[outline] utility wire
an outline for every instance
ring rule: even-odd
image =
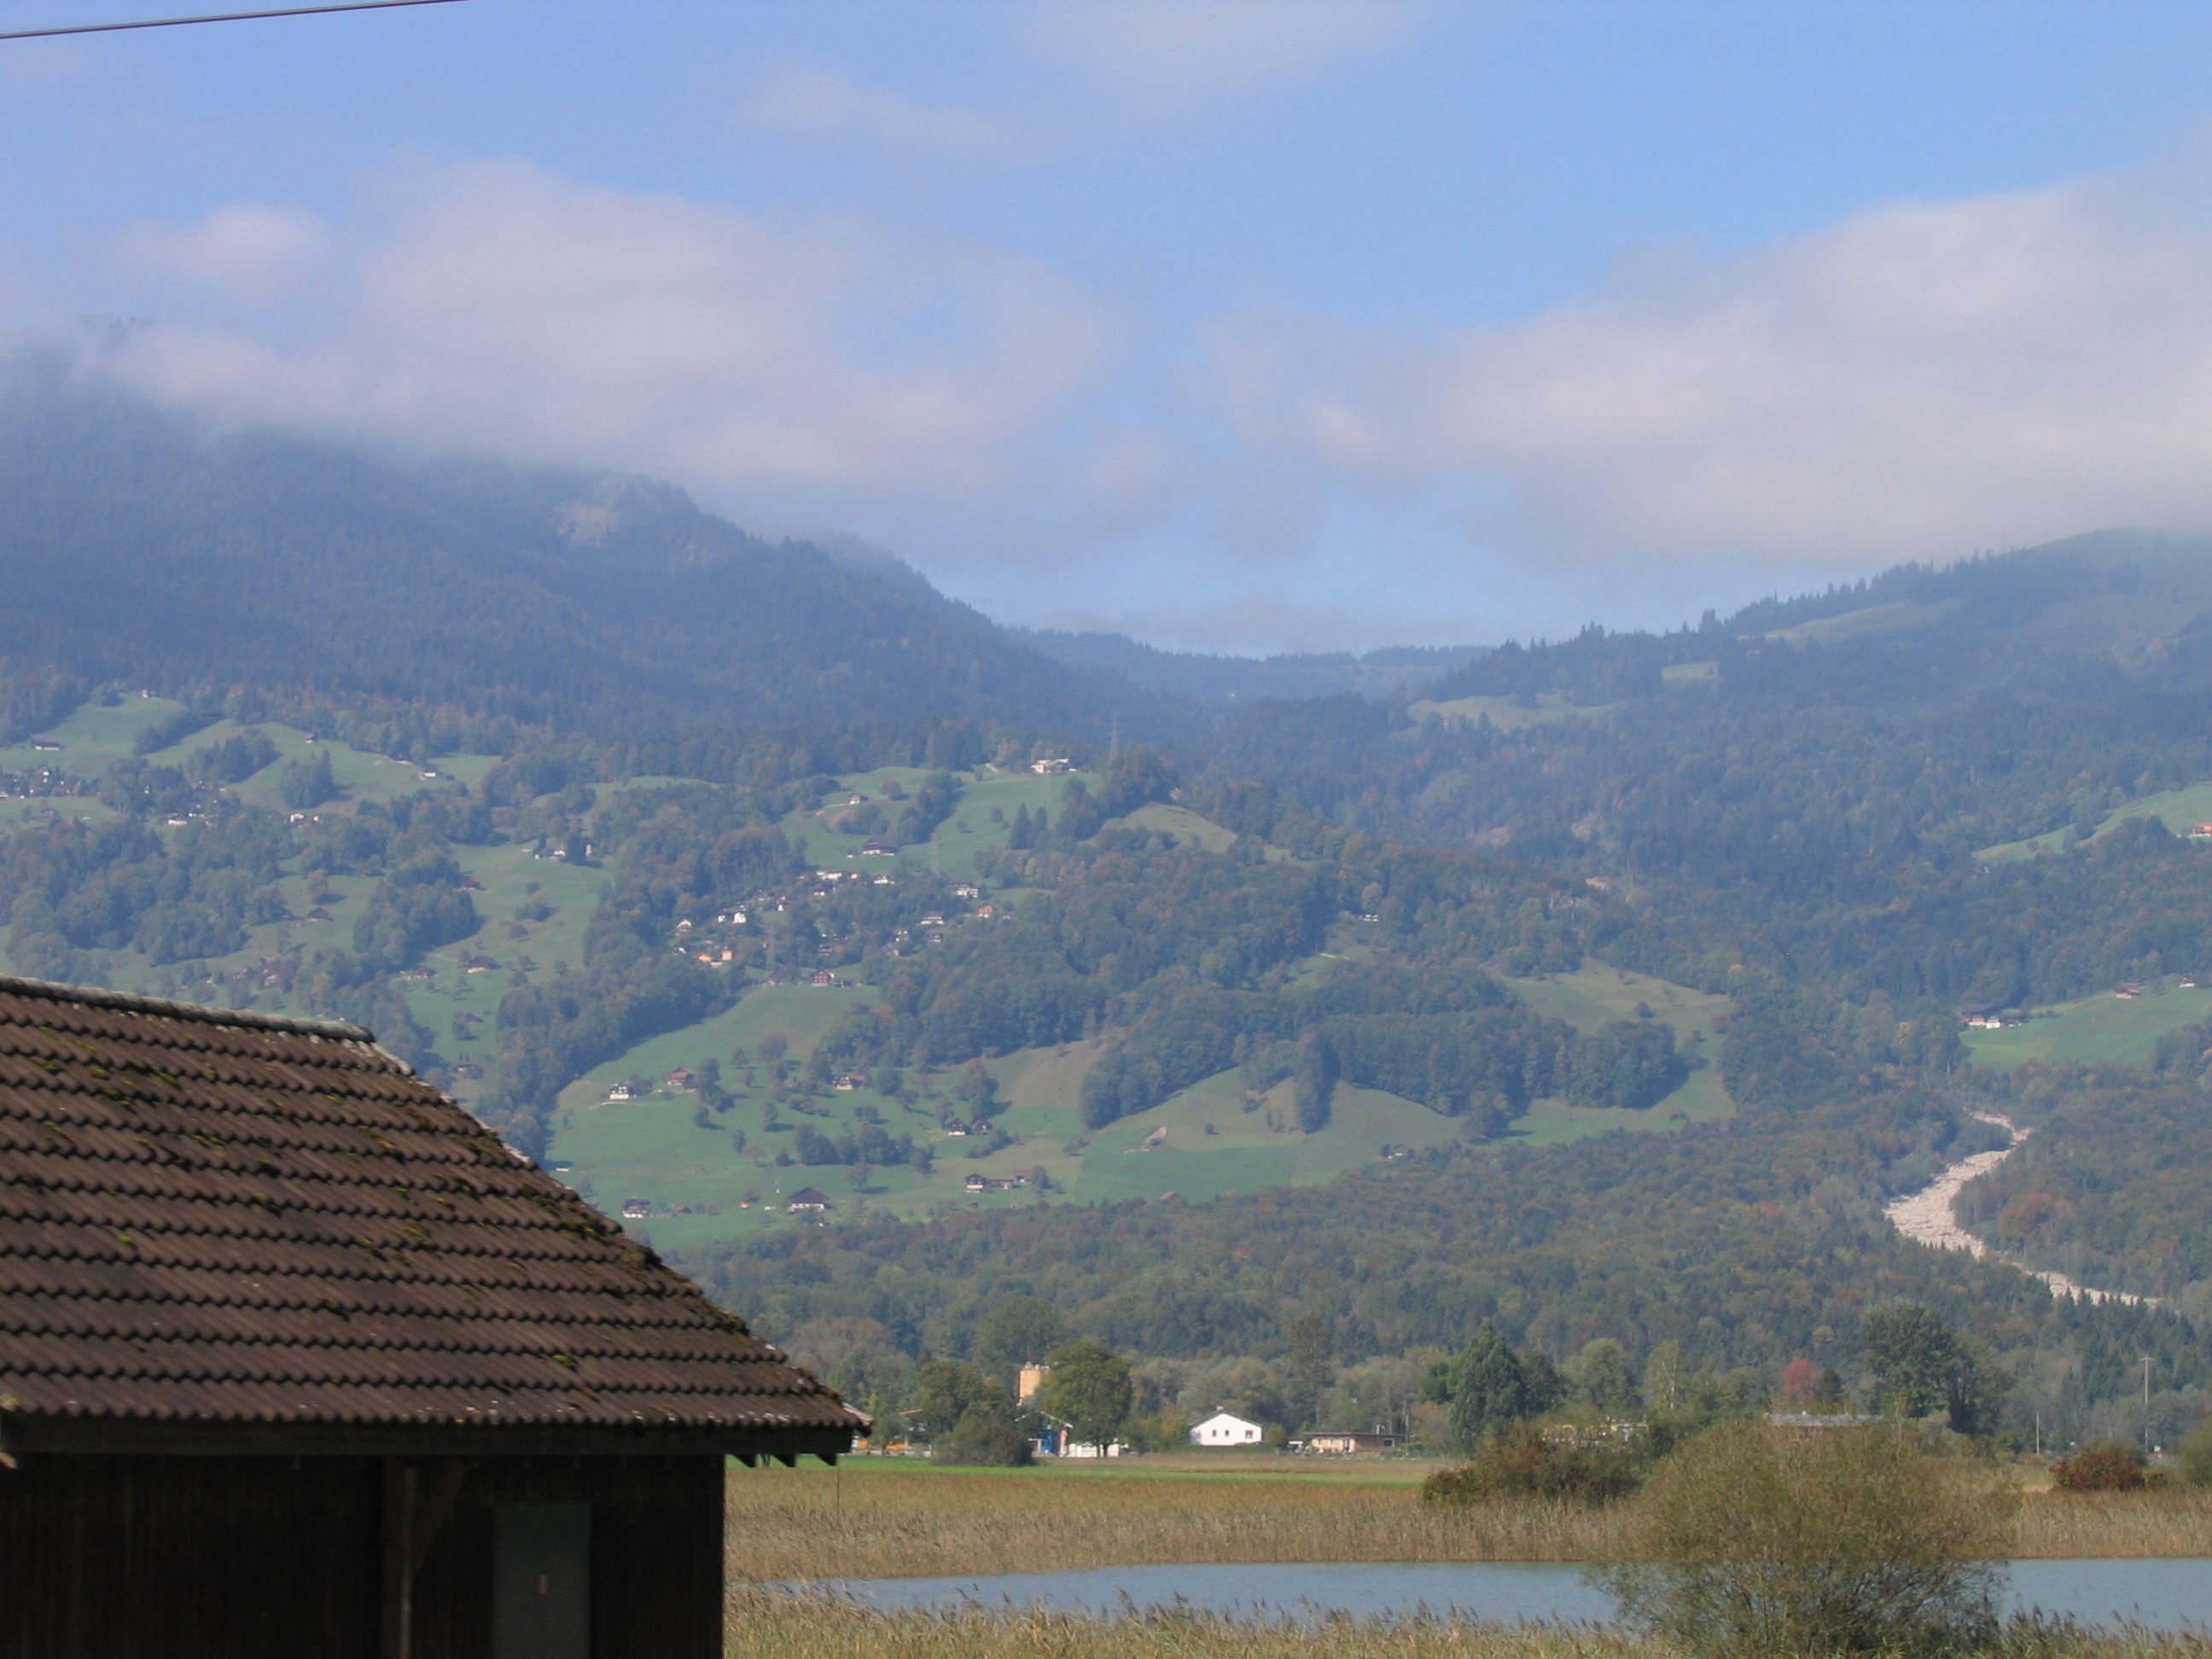
[[[455,3],[458,0],[344,0],[344,3],[326,3],[271,9],[46,28],[0,33],[0,40],[9,40],[112,32],[235,21],[295,16],[441,3]]]

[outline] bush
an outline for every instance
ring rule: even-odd
[[[1615,1597],[1623,1617],[1693,1651],[1732,1654],[1849,1654],[1925,1650],[1985,1639],[1996,1629],[1996,1592],[2012,1544],[2011,1492],[1991,1482],[1966,1480],[1916,1439],[1889,1428],[1826,1430],[1789,1439],[1759,1425],[1731,1422],[1705,1431],[1659,1466],[1628,1508],[1615,1559],[1591,1570],[1592,1580]]]
[[[927,1361],[917,1368],[914,1376],[921,1413],[921,1428],[930,1439],[932,1461],[938,1463],[1011,1467],[1025,1466],[1032,1461],[1030,1442],[1034,1425],[1032,1415],[1021,1409],[1012,1390],[965,1365],[949,1361]]]
[[[2093,1445],[2052,1466],[2053,1484],[2060,1490],[2069,1492],[2121,1492],[2140,1490],[2150,1482],[2142,1453],[2134,1446],[2121,1442]]]
[[[1024,1467],[1034,1462],[1028,1436],[1011,1416],[986,1406],[976,1406],[963,1414],[951,1434],[933,1441],[931,1457],[935,1463],[991,1467]]]
[[[2197,1423],[2179,1443],[2176,1452],[2182,1479],[2191,1486],[2212,1486],[2212,1417]]]
[[[1423,1484],[1423,1498],[1431,1502],[1474,1503],[1500,1498],[1532,1498],[1599,1504],[1625,1497],[1637,1487],[1643,1476],[1643,1461],[1633,1448],[1614,1437],[1569,1426],[1547,1429],[1526,1422],[1512,1425],[1485,1443],[1470,1463],[1432,1474]]]

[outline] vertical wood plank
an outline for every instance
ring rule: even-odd
[[[412,1536],[416,1504],[417,1474],[415,1469],[397,1458],[383,1459],[380,1659],[410,1659],[412,1617],[412,1583],[415,1563]]]

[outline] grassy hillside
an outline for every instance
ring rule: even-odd
[[[2184,988],[2174,976],[2144,983],[2140,995],[2127,999],[2109,992],[2068,1003],[2034,1010],[2024,1024],[1996,1030],[1968,1029],[1962,1038],[1977,1066],[2002,1071],[2028,1062],[2069,1062],[2084,1065],[2146,1066],[2153,1057],[2159,1038],[2170,1030],[2212,1018],[2212,989]]]
[[[1703,1060],[1680,1087],[1652,1107],[1632,1113],[1577,1107],[1557,1099],[1542,1100],[1512,1124],[1512,1132],[1534,1146],[1558,1145],[1615,1128],[1670,1128],[1732,1115],[1735,1110],[1715,1063],[1732,1000],[1593,961],[1571,972],[1538,981],[1508,980],[1531,1007],[1589,1031],[1645,1010],[1674,1031],[1683,1052]]]
[[[934,872],[961,879],[974,876],[975,854],[988,847],[1006,845],[1017,811],[1058,813],[1071,782],[1095,791],[1100,782],[1097,774],[1079,769],[1044,776],[1018,767],[1002,769],[987,765],[963,776],[960,805],[953,818],[939,827],[925,848],[907,849],[906,857]],[[854,796],[889,816],[931,775],[927,769],[892,767],[843,774],[844,788],[817,809],[794,811],[778,825],[793,841],[803,843],[813,862],[821,866],[860,869],[876,867],[862,853],[868,842],[880,837],[881,830],[842,830],[836,822],[852,813]]]
[[[2154,817],[2176,835],[2186,836],[2197,825],[2212,820],[2212,784],[2203,784],[2144,796],[2109,810],[2095,819],[2094,830],[2083,840],[2093,842],[2114,830],[2129,818]],[[2066,850],[2074,841],[2069,830],[2060,830],[2040,836],[1978,849],[1973,856],[1984,862],[2008,862]]]
[[[811,1185],[830,1196],[833,1221],[878,1213],[912,1218],[1038,1205],[1176,1197],[1190,1202],[1273,1186],[1304,1186],[1462,1140],[1465,1124],[1387,1091],[1339,1085],[1327,1127],[1310,1133],[1298,1127],[1289,1081],[1248,1100],[1238,1072],[1222,1072],[1086,1136],[1079,1110],[1082,1079],[1101,1050],[1094,1042],[1021,1050],[984,1063],[1010,1105],[1000,1120],[1013,1141],[980,1158],[981,1141],[939,1132],[935,1119],[955,1080],[949,1074],[917,1074],[896,1099],[862,1088],[835,1092],[807,1121],[835,1135],[875,1117],[933,1149],[933,1171],[872,1168],[858,1188],[844,1167],[776,1166],[799,1119],[771,1132],[762,1127],[765,1089],[732,1062],[773,1030],[802,1057],[866,993],[862,988],[757,987],[726,1013],[639,1044],[564,1090],[550,1156],[556,1172],[612,1213],[631,1197],[647,1198],[656,1213],[630,1227],[678,1251],[794,1224],[781,1207],[792,1192]],[[1533,1007],[1592,1031],[1647,1006],[1695,1054],[1732,1001],[1652,977],[1595,963],[1549,979],[1509,981]],[[1553,1146],[1607,1131],[1665,1132],[1733,1114],[1717,1066],[1706,1066],[1655,1106],[1633,1112],[1583,1107],[1547,1097],[1510,1123],[1507,1144]],[[665,1084],[671,1072],[716,1060],[738,1103],[704,1127],[696,1122],[697,1097]],[[1046,1184],[970,1193],[965,1181],[1042,1170]],[[614,1085],[638,1077],[657,1084],[649,1097],[610,1101]]]
[[[152,821],[168,839],[208,818],[207,808],[245,805],[291,817],[278,788],[286,763],[326,757],[339,794],[300,816],[309,823],[343,819],[364,804],[427,793],[459,799],[495,763],[492,756],[457,755],[418,763],[374,754],[275,721],[246,726],[223,719],[198,725],[173,743],[145,751],[137,747],[143,737],[189,715],[184,704],[160,697],[130,696],[111,704],[85,703],[17,744],[0,750],[0,774],[27,775],[44,769],[66,775],[71,787],[91,787],[118,763],[188,769],[199,752],[247,732],[267,742],[274,758],[244,780],[204,791],[196,805]],[[281,985],[246,984],[258,965],[290,952],[345,945],[376,882],[374,876],[329,876],[319,898],[308,897],[307,872],[296,858],[285,865],[279,884],[286,915],[249,928],[242,948],[219,955],[163,964],[134,951],[110,952],[100,962],[100,979],[115,988],[281,1012],[307,1012]],[[0,800],[0,826],[75,820],[94,826],[117,823],[120,814],[90,795],[35,795]],[[526,878],[505,878],[509,865],[530,859],[527,848],[482,849],[485,868],[519,894]]]

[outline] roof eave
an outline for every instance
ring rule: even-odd
[[[0,1461],[58,1455],[270,1456],[507,1456],[713,1455],[791,1462],[804,1455],[831,1461],[850,1449],[866,1421],[810,1425],[556,1425],[268,1423],[9,1413],[0,1415]]]

